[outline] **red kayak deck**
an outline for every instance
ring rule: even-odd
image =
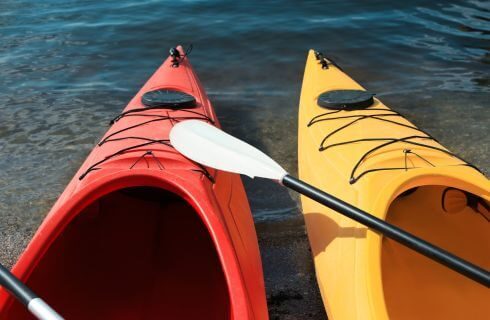
[[[213,109],[183,50],[179,47],[180,58],[168,58],[131,101],[100,142],[93,150],[58,200],[13,268],[14,273],[63,316],[67,319],[268,319],[262,269],[256,234],[244,188],[238,175],[205,168],[185,158],[170,146],[168,139],[169,132],[174,124],[185,119],[201,119],[219,126]],[[158,88],[186,93],[195,98],[195,107],[179,110],[148,107],[142,103],[142,95]],[[31,315],[2,289],[0,289],[0,319],[34,319]]]

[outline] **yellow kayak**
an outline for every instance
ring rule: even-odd
[[[439,144],[434,138],[385,105],[348,76],[330,60],[316,51],[309,51],[301,93],[299,113],[299,175],[301,179],[325,191],[485,269],[490,269],[490,181],[477,169]],[[329,319],[490,319],[490,289],[388,239],[347,218],[303,196],[301,202],[313,255],[318,283]]]

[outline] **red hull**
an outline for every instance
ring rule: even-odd
[[[171,58],[167,59],[126,107],[125,111],[143,108],[141,97],[146,92],[162,88],[177,90],[195,96],[196,108],[182,110],[154,109],[128,114],[114,123],[104,137],[103,144],[96,146],[58,200],[13,268],[13,272],[67,319],[268,319],[260,256],[253,221],[240,177],[233,174],[202,168],[182,156],[166,143],[170,129],[175,122],[189,117],[198,118],[218,124],[212,107],[186,56],[177,68],[172,67]],[[4,291],[0,288],[0,319],[33,319],[26,311]]]

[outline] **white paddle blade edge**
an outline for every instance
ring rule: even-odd
[[[186,120],[175,125],[170,132],[170,141],[174,148],[188,158],[209,167],[225,171],[246,175],[252,178],[259,177],[281,181],[287,173],[283,168],[268,156],[254,147],[228,134],[214,126],[203,121],[197,120]]]

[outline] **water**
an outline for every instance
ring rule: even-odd
[[[483,1],[411,1],[406,3],[387,1],[302,1],[250,1],[237,3],[228,1],[39,1],[1,0],[0,5],[0,222],[1,261],[10,266],[21,252],[49,209],[90,150],[106,129],[108,119],[118,113],[166,56],[168,48],[178,43],[195,45],[190,59],[207,90],[225,129],[265,150],[292,172],[296,172],[296,120],[300,88],[307,49],[315,48],[334,58],[346,71],[390,105],[436,137],[452,150],[488,172],[490,168],[490,138],[488,134],[490,86],[490,4]],[[269,182],[245,180],[259,234],[272,319],[321,319],[325,317],[317,289],[303,224],[295,196]]]

